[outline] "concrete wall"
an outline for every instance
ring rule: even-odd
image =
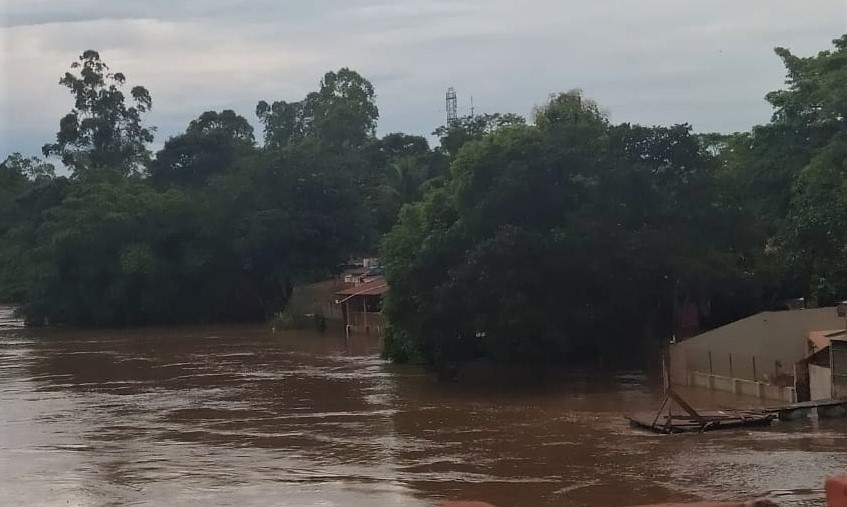
[[[686,340],[671,346],[672,373],[674,383],[686,383],[688,371],[710,373],[709,357],[711,352],[711,374],[718,376],[762,381],[766,376],[773,382],[778,373],[793,376],[794,364],[807,355],[807,336],[810,331],[844,329],[844,319],[838,316],[834,307],[774,312],[763,312]]]
[[[809,382],[810,386],[811,400],[823,400],[831,398],[832,380],[830,368],[809,364]]]
[[[691,372],[688,381],[687,385],[744,395],[766,399],[776,400],[789,403],[793,403],[797,401],[796,390],[792,387],[782,387],[749,380],[739,379],[717,376],[696,372]]]

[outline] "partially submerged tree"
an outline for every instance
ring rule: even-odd
[[[257,148],[249,121],[230,110],[203,112],[149,161],[151,132],[142,121],[152,102],[144,87],[123,95],[124,75],[110,72],[96,51],[86,51],[60,82],[76,97],[74,109],[62,119],[56,142],[45,146],[45,154],[60,157],[71,171],[71,178],[57,177],[51,165],[15,154],[0,165],[0,300],[20,303],[30,322],[87,325],[125,325],[222,320],[261,320],[284,305],[294,284],[333,273],[350,254],[368,253],[384,231],[383,254],[391,287],[384,311],[390,321],[384,353],[395,360],[419,359],[449,373],[464,360],[482,355],[497,361],[596,364],[636,357],[676,331],[678,309],[697,305],[703,326],[715,326],[772,305],[784,296],[810,295],[827,304],[847,296],[847,98],[847,35],[835,41],[835,48],[806,59],[778,49],[788,69],[787,88],[767,95],[776,111],[770,123],[741,134],[692,134],[690,126],[652,127],[612,123],[597,105],[577,91],[555,95],[534,112],[532,126],[516,115],[482,115],[463,118],[436,130],[441,146],[433,151],[423,137],[396,133],[376,138],[377,110],[373,85],[349,68],[325,74],[318,89],[297,102],[258,103],[265,143]]]
[[[117,326],[188,322],[264,320],[284,305],[295,283],[331,275],[352,253],[362,251],[372,236],[362,192],[368,157],[360,143],[372,144],[373,119],[362,122],[344,114],[373,99],[372,87],[351,70],[326,74],[320,93],[309,94],[325,125],[310,137],[290,141],[283,149],[257,149],[251,124],[232,110],[206,111],[188,125],[184,133],[171,138],[151,162],[146,147],[152,136],[141,124],[141,114],[150,108],[149,94],[142,88],[133,88],[134,107],[126,107],[121,89],[125,76],[111,73],[95,51],[87,51],[61,82],[77,97],[75,109],[63,119],[57,143],[44,147],[47,154],[61,156],[72,172],[71,182],[52,176],[52,167],[16,155],[0,166],[0,211],[9,211],[0,217],[0,299],[17,302],[30,324],[65,324],[83,326]],[[329,117],[348,120],[342,132]]]
[[[631,359],[673,332],[673,314],[677,298],[707,302],[717,291],[716,275],[731,278],[743,267],[738,253],[751,247],[738,232],[735,214],[722,209],[714,175],[715,163],[686,125],[650,128],[628,125],[612,126],[595,105],[576,91],[554,96],[536,114],[536,125],[505,127],[464,145],[456,156],[448,185],[403,210],[399,224],[385,237],[383,255],[391,290],[384,310],[391,324],[386,339],[386,354],[397,361],[414,357],[445,371],[470,358],[484,356],[496,361],[585,363]]]

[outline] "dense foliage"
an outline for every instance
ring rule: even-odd
[[[847,295],[847,34],[830,50],[805,59],[777,48],[787,70],[786,88],[766,95],[775,110],[771,122],[740,134],[696,134],[688,124],[665,127],[612,123],[596,104],[576,91],[554,95],[527,120],[509,113],[465,117],[435,130],[440,146],[432,150],[424,137],[398,133],[377,137],[378,110],[373,85],[350,68],[325,74],[317,90],[298,101],[259,101],[255,111],[262,129],[259,143],[249,120],[230,110],[204,112],[154,154],[149,151],[154,131],[143,119],[153,104],[150,92],[138,85],[124,96],[125,75],[111,72],[95,51],[86,51],[60,81],[74,97],[73,110],[61,120],[55,142],[43,148],[65,168],[15,154],[0,165],[0,301],[17,302],[30,324],[115,325],[265,319],[284,305],[296,283],[333,274],[350,255],[381,251],[391,289],[383,310],[389,322],[384,351],[394,361],[418,360],[446,371],[480,355],[496,361],[596,364],[636,358],[691,324],[691,308],[701,329],[719,325],[799,296],[826,305]]]
[[[399,223],[384,239],[383,256],[391,290],[384,310],[390,322],[385,345],[385,355],[399,361],[417,359],[446,371],[468,359],[482,355],[496,361],[596,363],[630,359],[683,329],[682,314],[695,307],[701,328],[722,324],[762,309],[778,307],[785,298],[803,296],[826,305],[847,294],[847,38],[835,40],[835,50],[800,59],[781,47],[776,51],[787,67],[787,88],[767,95],[775,110],[772,121],[747,133],[695,135],[689,126],[655,127],[610,123],[597,106],[577,92],[556,95],[536,112],[533,126],[511,119],[481,118],[476,122],[459,122],[438,131],[447,152],[455,157],[447,183],[401,211]]]
[[[424,138],[399,134],[376,138],[375,127],[378,114],[372,84],[349,68],[325,74],[318,90],[295,104],[260,102],[256,110],[264,127],[265,145],[257,146],[250,121],[231,110],[203,112],[152,157],[149,147],[155,129],[145,126],[144,115],[152,106],[151,94],[139,85],[124,96],[125,75],[111,71],[94,50],[84,52],[60,81],[74,96],[74,108],[61,120],[55,143],[44,145],[44,155],[58,157],[67,170],[59,171],[37,159],[13,154],[0,167],[0,301],[17,303],[29,324],[65,324],[85,326],[113,326],[192,322],[263,320],[285,305],[294,284],[334,274],[350,255],[374,251],[380,232],[390,228],[401,205],[418,197],[421,184],[446,173],[446,158],[431,150]],[[282,114],[293,107],[295,116]]]

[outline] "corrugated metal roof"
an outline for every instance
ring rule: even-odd
[[[832,341],[847,341],[847,331],[843,330],[824,330],[820,331],[812,331],[808,333],[809,351],[809,356],[813,355],[816,353],[829,347]]]
[[[388,291],[388,286],[383,276],[379,276],[369,281],[341,290],[335,293],[340,296],[374,295],[382,295]]]

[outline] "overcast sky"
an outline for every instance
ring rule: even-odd
[[[803,56],[831,47],[831,41],[847,30],[847,0],[143,0],[1,0],[2,30],[0,97],[0,158],[14,151],[37,155],[41,145],[54,139],[59,119],[72,106],[70,95],[56,81],[83,49],[97,49],[112,69],[126,73],[130,85],[142,84],[150,90],[155,105],[147,123],[158,126],[157,147],[205,110],[232,108],[255,123],[254,109],[258,100],[298,100],[316,87],[323,72],[348,65],[375,83],[381,115],[379,133],[398,131],[427,134],[444,121],[444,93],[450,85],[458,90],[460,115],[468,112],[471,94],[478,112],[511,112],[527,114],[553,92],[579,88],[599,103],[615,120],[651,124],[692,123],[697,131],[738,131],[768,121],[770,110],[762,95],[783,85],[784,69],[771,48],[782,45]]]

